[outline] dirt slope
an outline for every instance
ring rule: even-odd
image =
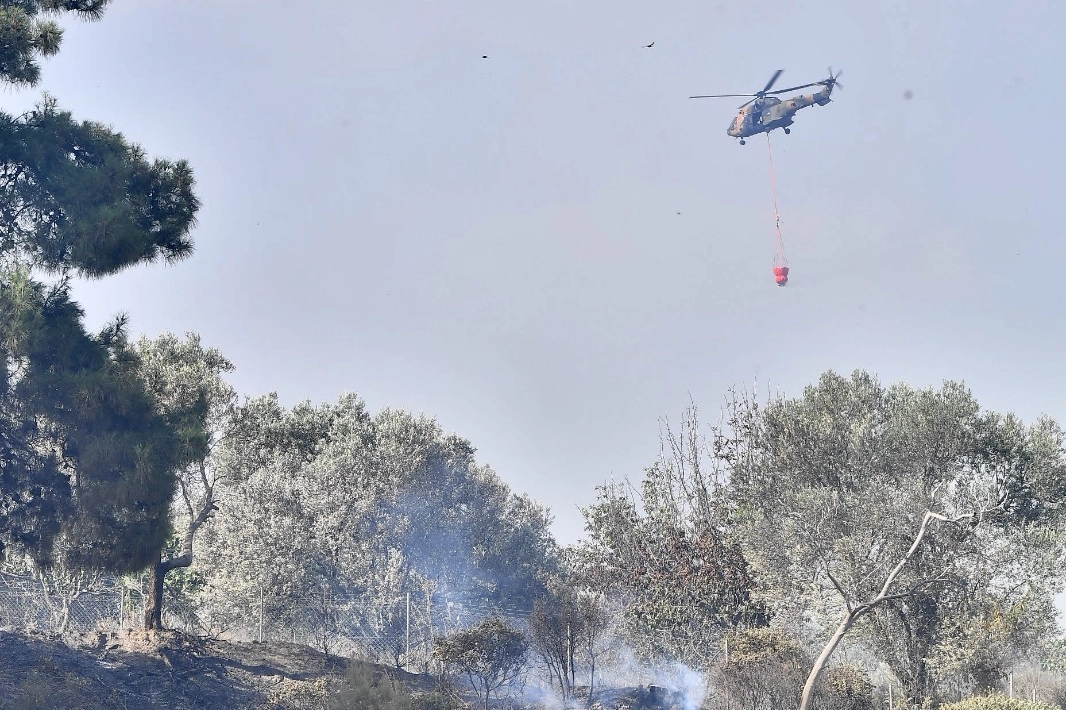
[[[346,662],[340,659],[329,660],[306,646],[291,644],[230,643],[188,638],[174,633],[151,635],[135,632],[76,639],[73,645],[50,639],[0,632],[0,709],[31,708],[159,708],[221,710],[240,708],[283,707],[283,697],[298,695],[293,686],[323,681],[328,674],[345,671]]]
[[[300,710],[320,707],[326,682],[346,674],[350,661],[329,657],[306,646],[289,643],[242,643],[193,638],[174,632],[101,634],[60,640],[0,631],[0,710],[95,710],[167,708],[177,710]],[[654,697],[649,687],[601,690],[593,709],[671,710],[680,706],[674,700]],[[437,686],[434,677],[391,671],[409,690],[419,694],[433,691]],[[529,710],[544,706],[530,703]]]

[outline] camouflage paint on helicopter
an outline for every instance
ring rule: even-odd
[[[727,130],[729,136],[737,138],[742,145],[746,143],[745,138],[760,133],[766,133],[770,166],[771,183],[775,218],[775,252],[773,264],[774,281],[779,287],[788,284],[790,270],[786,256],[780,226],[780,218],[777,207],[776,184],[769,133],[779,127],[788,135],[796,113],[802,109],[816,104],[823,106],[830,102],[833,89],[840,86],[837,80],[841,73],[834,74],[830,66],[829,77],[825,80],[774,91],[770,90],[784,70],[777,70],[763,89],[753,94],[709,95],[693,96],[689,98],[753,97],[739,107],[739,111]],[[820,90],[812,94],[795,96],[782,100],[775,95],[807,88],[820,85]]]
[[[740,144],[745,144],[745,138],[761,133],[768,133],[777,128],[782,128],[786,134],[790,132],[789,126],[794,122],[794,116],[800,109],[817,104],[823,106],[831,101],[830,96],[834,88],[840,86],[836,81],[841,72],[834,75],[830,67],[828,79],[821,81],[774,91],[769,90],[784,70],[778,70],[764,88],[755,94],[745,95],[711,95],[693,96],[689,98],[711,98],[748,96],[755,97],[739,107],[739,111],[727,130],[727,134],[740,139]],[[813,94],[795,96],[784,100],[773,95],[810,87],[821,86],[821,90]]]

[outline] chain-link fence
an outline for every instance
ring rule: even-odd
[[[48,594],[43,587],[0,585],[0,628],[58,633],[74,631],[114,630],[129,626],[130,621],[128,613],[123,611],[123,589],[106,589],[82,592],[75,596]]]
[[[416,672],[427,672],[435,669],[432,652],[435,639],[491,616],[502,617],[512,625],[524,629],[528,626],[528,612],[476,600],[412,593],[386,600],[324,592],[320,595],[278,599],[263,591],[255,604],[230,605],[223,619],[186,601],[166,599],[163,618],[164,626],[196,635],[239,641],[288,642],[309,645],[328,654],[351,656]],[[148,601],[144,590],[122,584],[119,580],[106,580],[87,591],[64,594],[48,590],[43,584],[25,579],[14,585],[0,580],[0,628],[54,633],[108,631],[142,628]]]
[[[329,654],[351,656],[416,672],[428,672],[434,668],[432,654],[435,639],[459,629],[468,627],[487,617],[495,616],[522,630],[528,626],[528,611],[478,600],[449,598],[445,595],[430,595],[414,592],[387,599],[327,592],[299,597],[274,598],[264,591],[253,603],[229,612],[223,624],[212,627],[213,620],[192,610],[184,615],[177,610],[165,618],[166,626],[197,634],[206,634],[234,640],[285,641],[309,645]]]

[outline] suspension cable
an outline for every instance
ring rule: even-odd
[[[787,283],[789,270],[780,225],[780,219],[776,194],[776,181],[772,154],[771,139],[767,131],[767,142],[775,223],[775,251],[773,264],[775,280],[779,286],[783,286]]]
[[[770,172],[774,211],[778,235],[780,236],[780,219],[776,195],[776,185],[772,153],[771,142],[769,132],[766,132],[767,140],[769,160]]]

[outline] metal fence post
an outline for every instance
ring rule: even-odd
[[[264,593],[262,585],[260,587],[260,598],[259,621],[258,637],[259,643],[263,643],[264,637]]]

